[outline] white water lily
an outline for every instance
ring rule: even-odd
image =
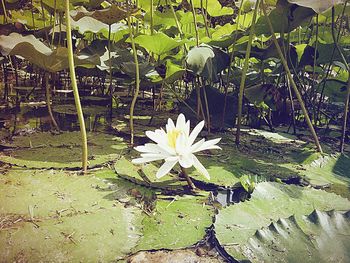
[[[202,139],[195,143],[196,138],[204,127],[204,121],[201,121],[190,134],[190,121],[186,121],[185,116],[181,114],[177,117],[176,125],[169,117],[165,132],[163,128],[152,131],[146,131],[146,136],[156,143],[148,143],[142,146],[134,147],[137,151],[141,152],[141,158],[134,159],[131,161],[135,164],[140,164],[160,160],[165,160],[164,164],[160,167],[156,175],[158,179],[169,173],[172,168],[179,162],[180,166],[184,168],[189,168],[193,166],[203,175],[210,180],[209,172],[206,169],[200,162],[194,154],[201,151],[211,149],[222,149],[216,145],[221,139],[221,138],[206,141]]]

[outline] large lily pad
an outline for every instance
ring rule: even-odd
[[[159,189],[173,190],[184,190],[184,186],[188,185],[184,180],[180,181],[178,175],[170,174],[157,180],[156,175],[158,167],[151,163],[141,166],[136,166],[127,159],[123,157],[116,162],[114,167],[116,172],[120,177],[135,183],[142,185]]]
[[[250,238],[245,246],[239,251],[252,262],[326,262],[346,262],[350,260],[350,211],[344,213],[333,211],[325,212],[314,210],[309,216],[293,216],[273,222],[267,227],[257,230],[255,234]]]
[[[291,185],[285,185],[277,183],[266,183],[259,183],[254,191],[250,200],[233,205],[221,210],[216,217],[215,230],[220,243],[231,255],[237,259],[243,259],[241,252],[249,238],[259,229],[263,227],[267,227],[272,221],[276,221],[280,218],[285,218],[294,215],[299,216],[311,213],[314,209],[325,210],[348,210],[350,207],[350,201],[332,193],[328,193],[322,190],[318,190]]]
[[[325,155],[318,158],[305,167],[306,169],[301,173],[305,174],[306,180],[310,182],[310,184],[316,187],[329,186],[330,191],[332,191],[342,196],[346,197],[350,200],[350,176],[349,172],[350,168],[350,160],[349,156],[345,155]]]
[[[15,137],[13,142],[5,145],[13,147],[21,147],[17,149],[10,149],[0,157],[3,162],[33,168],[77,168],[81,166],[81,145],[80,147],[81,138],[79,132],[68,132],[57,135],[55,135],[48,133],[36,133],[26,136],[21,136]],[[127,148],[127,145],[121,138],[111,135],[99,133],[88,133],[89,163],[89,167],[91,167],[105,163],[117,159],[120,155],[123,149]]]
[[[43,170],[34,172],[29,170],[13,169],[6,175],[1,175],[0,196],[0,219],[14,218],[0,232],[0,252],[2,260],[8,262],[16,261],[20,256],[27,262],[43,262],[49,259],[56,262],[97,261],[108,262],[126,256],[135,245],[139,237],[140,222],[142,218],[140,209],[130,207],[126,208],[115,200],[108,197],[114,190],[100,179],[90,176],[84,177],[52,170]]]
[[[205,205],[207,197],[205,193],[202,195],[198,194],[198,196],[177,196],[171,197],[163,196],[159,196],[155,205],[154,214],[144,218],[142,222],[143,226],[143,235],[137,245],[136,250],[159,249],[173,249],[184,248],[195,244],[202,239],[203,239],[206,233],[206,228],[210,227],[212,223],[212,218],[214,214],[214,210],[212,207]]]

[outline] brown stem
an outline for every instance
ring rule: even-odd
[[[197,189],[196,188],[190,177],[189,177],[187,172],[186,169],[181,166],[180,165],[182,173],[182,174],[186,180],[191,190]]]

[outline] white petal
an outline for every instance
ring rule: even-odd
[[[190,121],[188,120],[185,125],[185,134],[188,139],[190,132]]]
[[[179,164],[184,168],[189,168],[193,166],[193,156],[195,155],[191,154],[187,154],[189,155],[181,156],[180,156],[179,160]]]
[[[166,127],[166,131],[167,133],[171,130],[175,129],[175,125],[172,119],[168,118],[168,121]]]
[[[187,145],[187,139],[184,134],[180,134],[177,138],[176,140],[175,147],[176,153],[180,155],[184,155],[188,153],[189,153],[189,149]]]
[[[219,138],[215,139],[206,141],[200,145],[197,149],[190,151],[193,153],[194,153],[205,150],[214,149],[221,149],[220,147],[216,145],[221,139],[222,138]]]
[[[205,167],[201,164],[195,155],[194,154],[192,158],[193,160],[193,165],[197,170],[198,171],[209,180],[210,180],[210,176],[208,172]]]
[[[200,121],[202,122],[198,123],[191,133],[189,137],[189,142],[188,140],[189,145],[192,145],[194,142],[199,133],[200,133],[204,126],[204,121]]]
[[[176,129],[181,130],[181,131],[186,129],[185,128],[186,121],[185,117],[182,113],[178,116],[176,124]]]
[[[153,155],[149,154],[151,155],[141,155],[141,158],[134,159],[133,158],[132,163],[136,164],[140,164],[154,161],[165,159],[166,158],[162,155],[158,155],[152,154]]]
[[[157,172],[156,176],[158,179],[162,177],[168,173],[169,173],[172,168],[174,167],[177,162],[177,160],[172,160],[174,161],[165,161],[163,165],[161,166]]]
[[[205,141],[204,137],[203,139],[202,139],[194,144],[190,147],[190,152],[193,153],[200,147],[201,147],[201,146]]]
[[[133,149],[137,150],[138,152],[147,153],[161,153],[165,151],[163,149],[159,147],[159,145],[152,143],[148,143],[142,146],[138,146]]]

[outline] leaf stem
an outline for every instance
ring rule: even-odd
[[[74,96],[75,104],[77,111],[78,118],[80,126],[80,130],[82,143],[82,163],[83,173],[86,174],[87,170],[88,149],[87,142],[87,137],[82,109],[80,102],[79,93],[76,78],[75,71],[74,58],[72,40],[71,28],[69,10],[69,0],[66,0],[66,23],[68,54],[69,65],[71,82],[72,87]]]
[[[257,0],[256,3],[252,21],[252,25],[250,29],[248,44],[246,52],[244,64],[242,72],[241,80],[240,85],[238,103],[238,115],[237,124],[236,139],[235,141],[237,145],[240,143],[240,137],[241,121],[242,117],[243,99],[244,89],[245,87],[246,77],[249,65],[249,61],[251,50],[252,45],[253,37],[255,33],[255,23],[260,0]]]
[[[131,137],[130,144],[133,145],[134,143],[134,127],[133,122],[134,110],[139,91],[140,85],[140,80],[139,65],[138,61],[137,52],[134,39],[130,15],[127,17],[128,23],[130,37],[133,53],[136,72],[135,73],[135,90],[133,98],[130,107],[130,119],[129,123],[130,127],[130,133]]]
[[[186,180],[188,184],[188,185],[192,191],[193,190],[197,188],[195,186],[188,174],[186,170],[186,169],[181,166],[180,165],[182,173],[182,174]]]

